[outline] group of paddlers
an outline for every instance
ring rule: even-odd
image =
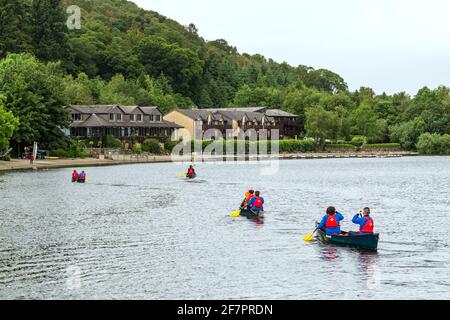
[[[344,220],[344,216],[340,213],[336,211],[335,207],[329,207],[326,211],[326,215],[322,219],[317,228],[323,230],[326,234],[331,235],[341,234],[340,221]],[[353,217],[352,222],[355,224],[359,225],[360,230],[356,233],[352,232],[351,233],[360,235],[373,234],[374,232],[374,221],[370,214],[371,214],[370,208],[366,207],[363,211],[361,211]]]
[[[83,171],[80,173],[78,173],[75,169],[72,174],[72,182],[75,183],[75,182],[80,183],[85,183],[86,181],[86,175],[85,171]]]
[[[251,188],[247,193],[246,191],[245,197],[241,205],[240,209],[243,210],[248,210],[252,211],[257,214],[259,214],[264,211],[264,198],[260,195],[260,191],[255,191]]]

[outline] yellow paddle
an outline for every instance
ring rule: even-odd
[[[304,241],[308,241],[306,242],[312,241],[313,238],[315,233],[316,232],[318,228],[315,229],[315,230],[304,237]]]
[[[180,173],[179,176],[182,177],[186,177],[186,173]]]
[[[239,217],[241,212],[240,208],[239,210],[233,212],[233,214],[232,212],[230,216],[233,217]]]

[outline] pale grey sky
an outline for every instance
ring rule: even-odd
[[[450,1],[444,0],[266,0],[132,0],[141,7],[156,11],[183,24],[195,23],[201,36],[207,40],[225,39],[242,53],[260,53],[279,62],[285,61],[292,65],[302,64],[318,68],[326,68],[338,73],[347,81],[351,90],[357,89],[361,86],[370,86],[378,93],[385,92],[390,93],[405,91],[413,95],[424,85],[434,88],[440,85],[450,86]]]

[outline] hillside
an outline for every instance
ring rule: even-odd
[[[158,105],[165,113],[175,108],[208,107],[248,107],[265,105],[299,114],[301,134],[312,136],[319,140],[329,139],[337,141],[360,139],[375,143],[400,142],[406,149],[414,149],[423,133],[450,134],[450,88],[442,87],[433,90],[423,87],[414,98],[402,92],[391,96],[385,94],[377,95],[368,87],[350,93],[343,78],[329,70],[278,63],[261,55],[250,55],[243,53],[222,39],[206,41],[194,25],[184,26],[155,12],[142,9],[132,2],[121,0],[0,0],[0,91],[5,109],[20,118],[20,124],[12,139],[14,143],[29,142],[38,139],[54,144],[59,133],[58,127],[66,126],[65,118],[59,107],[64,104],[97,104]],[[81,7],[81,30],[69,30],[66,25],[67,17],[66,8],[72,4]]]

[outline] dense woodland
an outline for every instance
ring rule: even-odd
[[[330,70],[279,63],[260,55],[243,54],[223,39],[208,41],[202,38],[195,25],[184,26],[155,12],[144,10],[125,0],[0,0],[0,154],[10,144],[14,147],[38,141],[47,149],[66,147],[68,142],[59,129],[68,125],[67,116],[61,106],[67,104],[97,104],[158,105],[164,113],[176,108],[192,108],[267,106],[282,109],[299,115],[301,134],[323,142],[327,140],[336,143],[361,140],[367,143],[399,142],[405,149],[417,149],[425,153],[450,154],[450,88],[443,86],[435,89],[423,88],[414,97],[402,92],[393,95],[377,94],[370,88],[363,88],[351,93],[343,78]],[[71,4],[81,7],[81,30],[68,30],[66,23],[69,16],[65,11]]]

